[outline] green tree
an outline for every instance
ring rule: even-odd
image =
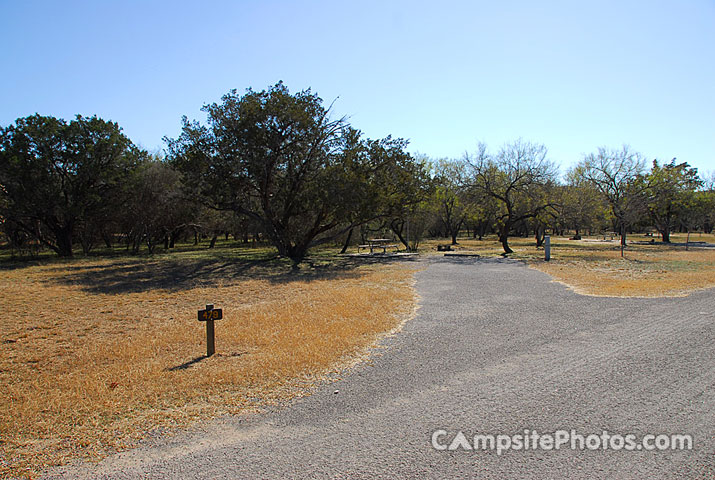
[[[684,228],[687,232],[686,245],[686,251],[689,245],[691,232],[699,228],[704,228],[708,213],[712,214],[713,203],[711,198],[703,194],[707,192],[700,191],[686,190],[679,201],[683,207],[679,217],[680,226]]]
[[[157,158],[150,158],[126,181],[131,195],[123,212],[123,224],[134,253],[138,252],[141,245],[145,244],[151,254],[156,248],[162,241],[168,248],[171,236],[189,226],[197,228],[195,222],[199,205],[186,198],[179,173]]]
[[[433,209],[436,216],[444,228],[444,232],[450,237],[452,245],[456,245],[459,232],[469,217],[471,204],[468,200],[468,193],[465,187],[466,181],[466,165],[462,162],[452,161],[443,159],[436,162],[434,166],[433,181],[435,186],[432,196]]]
[[[399,239],[407,251],[416,251],[432,219],[432,213],[430,201],[434,191],[434,183],[428,173],[430,169],[430,162],[426,156],[418,155],[408,169],[401,169],[401,177],[398,181],[400,197],[391,199],[393,216],[389,221],[389,226],[392,231]]]
[[[116,123],[105,121],[95,116],[89,117],[78,116],[70,122],[52,117],[34,115],[18,119],[16,123],[0,130],[0,183],[5,201],[3,217],[17,227],[31,235],[61,256],[72,256],[74,235],[80,226],[84,227],[102,217],[109,209],[120,210],[122,206],[111,203],[124,180],[144,155],[122,132]]]
[[[472,229],[472,236],[481,240],[488,233],[493,230],[497,222],[497,214],[501,211],[500,204],[494,198],[483,193],[473,188],[468,188],[467,193],[467,200],[470,205],[467,215],[466,226]]]
[[[307,89],[292,95],[281,82],[268,90],[257,92],[250,89],[242,96],[233,91],[223,97],[221,102],[203,107],[208,117],[208,127],[184,119],[183,131],[178,139],[168,140],[169,159],[185,176],[187,184],[214,208],[230,210],[259,222],[280,255],[291,258],[295,265],[301,262],[311,247],[337,239],[356,226],[376,218],[389,216],[406,198],[401,188],[404,178],[414,174],[415,164],[411,156],[405,152],[406,142],[400,139],[362,140],[360,132],[350,127],[344,118],[333,120],[319,97]]]
[[[713,228],[715,225],[715,171],[712,171],[703,175],[703,185],[697,194],[700,198],[700,202],[704,207],[702,222],[703,231],[708,234],[713,232]]]
[[[650,172],[645,175],[647,202],[647,209],[655,227],[661,235],[664,243],[670,243],[670,233],[688,213],[688,209],[693,207],[693,193],[703,183],[699,180],[697,169],[691,167],[686,163],[676,164],[674,159],[668,164],[661,165],[654,159]]]
[[[601,194],[590,182],[586,181],[578,174],[578,170],[574,169],[568,172],[566,176],[566,184],[559,189],[559,223],[564,228],[574,230],[577,236],[584,230],[599,230],[604,227],[606,219],[610,218],[609,208]]]

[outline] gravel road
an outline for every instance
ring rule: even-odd
[[[151,441],[139,448],[112,456],[97,464],[83,464],[54,470],[47,478],[177,479],[303,478],[715,478],[715,292],[712,288],[683,298],[627,299],[580,296],[543,274],[515,261],[438,258],[426,261],[425,270],[417,273],[417,288],[422,298],[417,316],[397,335],[385,341],[370,363],[362,365],[341,380],[319,388],[315,394],[268,413],[219,419],[197,430]],[[541,450],[504,451],[437,450],[432,447],[432,433],[440,429],[448,432],[436,440],[447,446],[460,430],[469,440],[476,434],[520,434],[526,429],[543,433],[572,429],[584,436],[608,431],[613,434],[692,434],[694,449],[686,451]]]

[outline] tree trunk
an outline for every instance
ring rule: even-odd
[[[670,236],[670,232],[668,228],[666,228],[660,231],[661,234],[663,243],[667,243],[667,244],[671,243]]]
[[[479,227],[478,228],[478,232],[475,233],[475,236],[478,236],[478,240],[483,240],[483,236],[485,235],[487,231],[487,227],[486,223],[480,223]]]
[[[289,246],[287,250],[287,255],[291,260],[294,264],[292,266],[293,270],[297,270],[300,263],[302,263],[305,258],[308,249],[307,245],[297,245],[293,246]]]
[[[104,241],[105,245],[108,249],[112,249],[112,235],[113,234],[102,231],[101,234],[102,240]]]
[[[353,233],[354,228],[351,228],[348,233],[346,239],[340,252],[342,254],[346,253],[348,246],[349,248],[350,243]]]
[[[217,240],[218,236],[218,234],[214,234],[210,240],[209,249],[213,249]]]
[[[84,255],[88,255],[93,247],[94,246],[92,241],[84,237],[81,237],[81,241],[82,249]]]
[[[685,248],[687,252],[689,249],[689,244],[690,232],[690,228],[688,228],[686,240],[686,243]]]
[[[146,238],[146,243],[150,254],[153,254],[155,249],[155,243],[152,238],[151,235],[147,235]]]
[[[66,226],[55,231],[56,237],[57,247],[56,251],[60,257],[73,257],[72,245],[73,246],[72,230],[71,226]]]
[[[626,246],[626,241],[627,237],[626,228],[625,224],[621,224],[621,239],[620,243],[621,257],[624,257],[624,250]]]
[[[508,242],[508,237],[509,229],[507,226],[503,226],[500,231],[499,240],[501,243],[504,250],[505,254],[509,254],[513,253],[513,250],[509,247]]]
[[[545,229],[541,226],[539,226],[535,228],[535,232],[536,248],[538,248],[542,246],[544,242],[545,233]]]
[[[140,249],[141,242],[142,236],[140,235],[136,235],[133,240],[132,245],[132,251],[134,254],[138,254]]]
[[[411,248],[409,244],[409,238],[405,238],[402,234],[402,229],[397,229],[393,227],[392,229],[393,231],[398,237],[400,241],[405,247],[407,251],[411,251]]]

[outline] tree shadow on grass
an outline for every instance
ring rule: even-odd
[[[266,280],[272,283],[288,283],[296,281],[310,281],[336,278],[357,278],[361,273],[357,270],[360,266],[408,261],[414,261],[413,257],[310,257],[297,269],[293,269],[290,261],[284,258],[272,257],[256,259],[229,259],[223,256],[215,258],[187,259],[128,260],[124,259],[114,262],[105,262],[100,265],[62,265],[53,270],[57,273],[46,282],[80,286],[83,290],[90,293],[111,294],[139,293],[155,290],[164,290],[170,292],[227,285],[243,280]]]

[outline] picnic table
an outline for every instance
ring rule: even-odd
[[[358,245],[358,254],[361,249],[369,249],[371,254],[373,254],[375,249],[382,248],[383,252],[381,253],[386,253],[386,248],[394,248],[397,252],[398,248],[398,244],[391,244],[395,241],[393,239],[385,238],[376,238],[374,239],[368,239],[366,244]]]

